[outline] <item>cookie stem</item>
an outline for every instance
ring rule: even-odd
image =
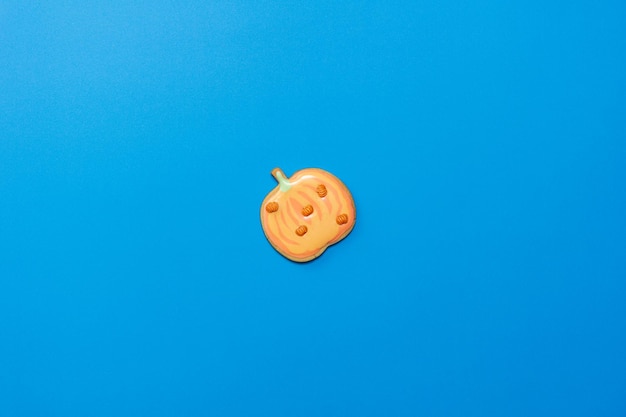
[[[289,190],[291,188],[291,184],[283,172],[280,168],[274,168],[271,173],[273,176],[278,182],[279,183],[281,192],[285,192]]]

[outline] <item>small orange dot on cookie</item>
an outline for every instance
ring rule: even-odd
[[[310,215],[314,212],[312,205],[306,205],[302,210],[302,215],[306,217]]]
[[[327,189],[326,189],[325,185],[321,184],[316,187],[316,191],[320,198],[326,197],[327,193]]]
[[[337,215],[336,222],[339,226],[340,225],[346,224],[348,221],[348,215],[344,213],[345,214],[340,214],[338,217]]]
[[[276,202],[271,202],[266,205],[266,210],[268,213],[272,213],[277,211],[279,207],[278,203]]]
[[[307,233],[308,229],[305,225],[302,225],[298,227],[295,232],[300,237]]]

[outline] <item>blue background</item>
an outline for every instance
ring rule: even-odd
[[[3,2],[0,6],[0,416],[626,416],[626,7],[622,1],[419,1],[407,2],[238,2],[110,1]],[[293,264],[276,253],[264,238],[258,218],[259,204],[276,183],[268,172],[278,165],[288,174],[305,167],[323,167],[340,177],[351,188],[358,208],[358,223],[350,236],[311,264]]]

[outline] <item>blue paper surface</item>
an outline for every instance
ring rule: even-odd
[[[0,6],[0,416],[626,416],[626,5],[620,1],[441,1],[401,2],[181,2],[3,2]],[[284,259],[267,242],[260,227],[259,206],[275,183],[269,171],[278,165],[289,175],[302,168],[319,167],[334,173],[351,189],[357,205],[357,224],[351,235],[310,264],[296,264]]]

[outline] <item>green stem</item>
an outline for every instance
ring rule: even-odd
[[[278,182],[280,186],[280,190],[281,192],[285,192],[289,190],[290,189],[292,184],[289,181],[283,172],[280,168],[274,168],[271,173]]]

